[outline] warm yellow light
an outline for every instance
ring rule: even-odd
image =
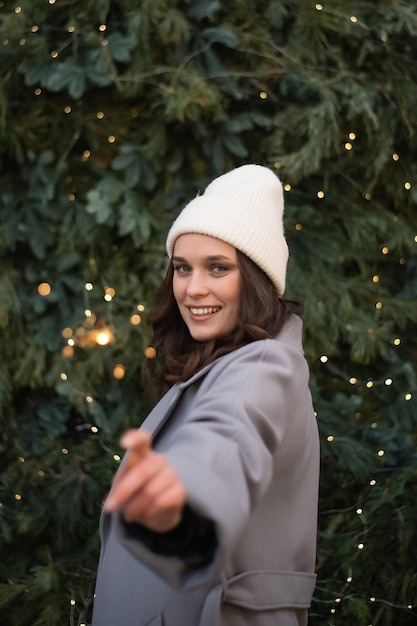
[[[44,282],[39,284],[37,289],[40,296],[46,296],[50,294],[51,292],[51,287],[49,283]]]
[[[125,367],[121,364],[117,364],[113,369],[113,374],[114,378],[118,380],[122,380],[125,376]]]
[[[141,322],[141,316],[137,314],[133,314],[130,318],[130,321],[132,325],[139,325]]]
[[[104,346],[109,344],[111,340],[111,336],[109,332],[107,331],[99,331],[96,336],[95,340],[98,345]]]
[[[71,346],[67,345],[62,348],[62,353],[65,358],[72,358],[74,354],[74,348]]]
[[[150,346],[145,349],[144,353],[147,359],[154,359],[156,356],[156,350],[151,346]]]

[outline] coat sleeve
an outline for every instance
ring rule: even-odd
[[[188,388],[187,418],[163,438],[163,445],[160,449],[176,469],[186,489],[188,507],[198,515],[214,524],[216,539],[211,559],[198,566],[178,557],[159,555],[146,547],[146,543],[136,540],[134,535],[120,520],[119,527],[120,536],[126,548],[175,586],[192,587],[217,576],[223,564],[236,549],[242,531],[256,505],[268,488],[272,478],[273,458],[280,446],[291,423],[291,411],[298,394],[297,388],[308,384],[308,370],[302,353],[272,339],[256,342],[220,359],[199,384],[198,389]]]

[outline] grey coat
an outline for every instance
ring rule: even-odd
[[[197,565],[176,557],[155,554],[139,539],[129,534],[119,514],[103,514],[101,523],[102,543],[92,626],[305,626],[314,586],[319,462],[318,432],[308,385],[309,373],[301,345],[302,324],[298,317],[292,316],[276,339],[256,341],[218,359],[185,382],[174,385],[155,407],[142,426],[153,434],[154,448],[165,453],[183,481],[190,509],[215,523],[217,546],[209,563]]]

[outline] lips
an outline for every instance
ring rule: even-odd
[[[202,316],[207,315],[218,312],[221,308],[222,307],[188,307],[191,313],[196,316],[200,315]]]

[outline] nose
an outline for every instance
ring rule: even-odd
[[[193,271],[190,276],[187,283],[187,295],[192,298],[195,298],[207,295],[209,291],[205,274],[199,271]]]

